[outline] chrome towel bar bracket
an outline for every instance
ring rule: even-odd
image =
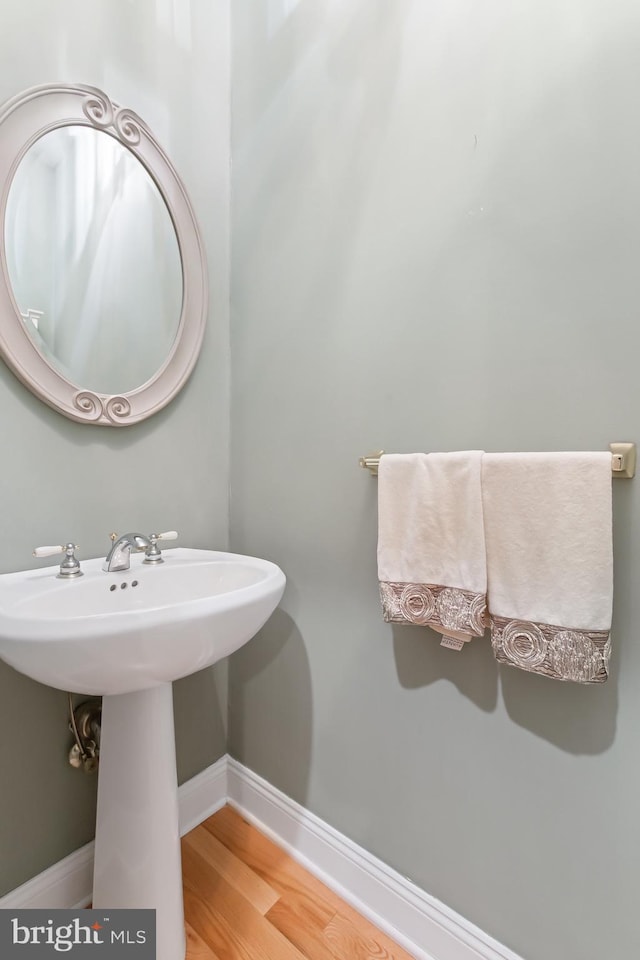
[[[637,453],[636,444],[631,442],[614,442],[609,445],[612,456],[612,477],[632,479],[635,475]],[[380,459],[384,454],[384,449],[359,458],[359,465],[363,468],[368,469],[373,477],[377,477]]]

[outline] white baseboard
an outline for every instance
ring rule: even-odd
[[[427,893],[235,760],[226,755],[213,765],[179,787],[180,833],[184,835],[228,802],[301,864],[397,942],[417,960],[523,960],[517,955]],[[50,908],[80,907],[90,903],[94,846],[91,842],[0,899],[0,908]]]
[[[179,812],[179,828],[181,837],[185,835],[226,804],[228,795],[227,783],[228,755],[224,755],[216,762],[189,780],[179,786],[178,790]]]
[[[0,909],[41,908],[51,909],[78,908],[86,906],[91,900],[93,877],[93,865],[94,845],[93,840],[32,879],[0,898]],[[208,768],[178,787],[180,836],[184,835],[227,803],[227,768],[228,758],[226,754]]]
[[[94,843],[90,842],[7,894],[0,899],[0,909],[59,909],[84,907],[90,902],[93,876]]]
[[[517,955],[326,823],[233,759],[228,758],[228,802],[295,859],[398,943],[418,960],[523,960]]]

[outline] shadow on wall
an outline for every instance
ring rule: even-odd
[[[444,680],[456,685],[461,693],[483,710],[490,712],[495,710],[498,700],[498,680],[497,665],[493,660],[488,643],[481,638],[470,641],[461,652],[455,652],[440,646],[441,636],[428,628],[417,626],[392,624],[394,653],[399,681],[405,689],[427,686],[433,683]]]
[[[580,755],[592,755],[605,752],[615,740],[618,700],[616,676],[611,676],[605,684],[582,684],[560,681],[526,672],[509,666],[500,667],[503,696],[508,715],[514,722],[569,753]]]
[[[491,712],[497,708],[499,680],[507,714],[515,723],[567,752],[579,755],[600,754],[614,742],[618,701],[617,678],[617,659],[614,653],[610,678],[605,684],[585,685],[559,681],[507,666],[499,666],[494,660],[488,636],[471,641],[459,654],[440,647],[440,636],[427,628],[393,624],[394,653],[399,681],[405,689],[424,687],[443,680],[455,684],[460,692],[484,711]]]
[[[231,656],[229,666],[230,709],[229,714],[229,752],[269,782],[277,784],[280,790],[302,805],[306,804],[311,759],[312,701],[310,666],[303,638],[296,624],[284,610],[278,608],[258,635]]]
[[[176,748],[178,772],[178,782],[182,783],[218,760],[226,751],[226,703],[220,689],[226,682],[225,664],[219,664],[178,680],[173,684]]]

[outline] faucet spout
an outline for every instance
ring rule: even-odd
[[[103,564],[102,569],[107,572],[126,570],[130,569],[130,558],[131,552],[140,552],[145,551],[151,548],[153,544],[149,537],[138,533],[127,533],[117,538],[113,544]]]

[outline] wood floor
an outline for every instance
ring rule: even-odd
[[[408,954],[242,818],[235,810],[227,805],[182,839],[184,893],[188,943],[186,960],[413,960]]]

